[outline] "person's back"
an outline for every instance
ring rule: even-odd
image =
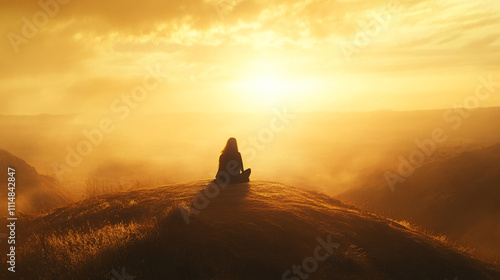
[[[235,183],[248,182],[251,171],[251,169],[244,170],[243,165],[241,154],[239,153],[236,140],[235,138],[230,138],[227,143],[219,158],[219,166],[218,171],[216,177],[216,182],[224,184],[231,184]]]
[[[231,172],[235,173],[237,171],[243,171],[243,167],[241,155],[238,151],[237,153],[231,152],[225,152],[220,155],[219,160],[219,172],[223,170],[226,170],[227,172]]]

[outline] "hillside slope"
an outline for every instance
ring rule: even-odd
[[[8,176],[7,171],[9,167],[15,169],[16,187],[16,202],[17,210],[25,212],[36,212],[61,206],[73,201],[73,196],[56,180],[49,176],[41,175],[31,166],[23,160],[0,148],[0,182],[7,184]],[[0,192],[0,201],[7,203],[7,190]],[[7,207],[0,207],[0,216],[7,216]]]
[[[134,276],[138,279],[294,279],[433,279],[499,279],[500,273],[498,269],[456,251],[438,241],[385,219],[358,210],[320,193],[275,183],[255,182],[229,186],[213,198],[204,201],[207,207],[190,216],[187,225],[178,204],[191,205],[195,193],[213,187],[207,180],[186,184],[180,184],[106,195],[93,199],[87,199],[36,217],[23,215],[20,236],[25,236],[18,246],[19,276],[30,279],[132,279],[124,276]],[[294,265],[301,266],[302,278],[292,272]],[[5,262],[5,255],[1,255],[0,260]]]
[[[445,160],[437,161],[426,164],[419,168],[404,182],[396,185],[395,193],[391,192],[382,174],[369,178],[363,186],[358,189],[348,191],[339,196],[341,199],[350,201],[371,211],[400,220],[404,219],[420,225],[438,234],[445,234],[453,240],[469,244],[476,248],[480,256],[492,259],[499,257],[500,247],[500,175],[500,143],[493,146],[470,152],[465,152]]]

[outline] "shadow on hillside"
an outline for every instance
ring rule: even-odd
[[[220,211],[229,212],[248,206],[248,201],[247,199],[251,191],[250,183],[231,184],[226,186],[221,186],[213,182],[211,182],[206,185],[197,193],[193,197],[192,207],[200,211],[200,217],[204,217],[206,212],[207,214]]]

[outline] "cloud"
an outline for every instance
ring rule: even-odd
[[[500,18],[498,11],[490,9],[485,5],[461,1],[409,0],[394,1],[400,5],[398,12],[392,14],[389,24],[362,50],[358,60],[351,64],[346,64],[338,42],[352,42],[354,37],[362,31],[359,25],[373,19],[373,15],[391,8],[391,0],[358,1],[338,0],[277,0],[273,1],[255,0],[186,0],[100,1],[96,0],[80,1],[69,0],[67,4],[60,4],[57,13],[38,29],[35,36],[19,46],[19,53],[15,53],[8,39],[10,33],[22,34],[24,18],[32,22],[34,16],[43,9],[34,1],[6,1],[0,13],[0,32],[4,39],[0,43],[2,67],[0,71],[0,93],[19,92],[18,104],[50,93],[54,106],[32,107],[33,112],[47,112],[46,107],[57,113],[62,104],[71,104],[76,112],[85,111],[94,102],[103,102],[127,80],[133,81],[148,64],[161,63],[178,92],[191,91],[201,82],[212,91],[223,91],[225,85],[244,73],[246,67],[256,60],[279,60],[283,72],[295,71],[295,75],[313,75],[325,77],[340,73],[349,75],[354,73],[380,75],[395,72],[425,71],[430,68],[450,69],[465,64],[473,65],[477,69],[492,69],[494,62],[490,56],[498,55],[500,48],[496,39]],[[59,3],[54,0],[42,0],[43,3]],[[46,80],[57,81],[47,85]],[[0,109],[7,110],[3,104]]]

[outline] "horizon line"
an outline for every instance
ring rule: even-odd
[[[317,113],[371,113],[392,112],[396,113],[417,112],[428,112],[443,111],[445,110],[456,109],[451,107],[446,107],[444,108],[420,109],[401,110],[403,109],[392,109],[384,108],[386,109],[363,110],[344,111],[336,110],[318,110],[310,111],[312,110],[302,111],[289,111],[296,113],[312,114]],[[200,112],[184,111],[180,111],[176,112],[154,113],[141,113],[136,115],[150,116],[153,115],[186,114],[197,114],[204,115],[208,114],[212,115],[223,114],[263,114],[272,112],[270,111],[240,111],[214,112],[204,111]],[[0,114],[0,117],[43,117],[47,116],[52,117],[60,117],[77,116],[92,115],[101,116],[108,113],[75,113],[59,114],[41,113],[39,114]],[[488,107],[478,107],[473,110],[500,109],[500,106],[490,106]]]

